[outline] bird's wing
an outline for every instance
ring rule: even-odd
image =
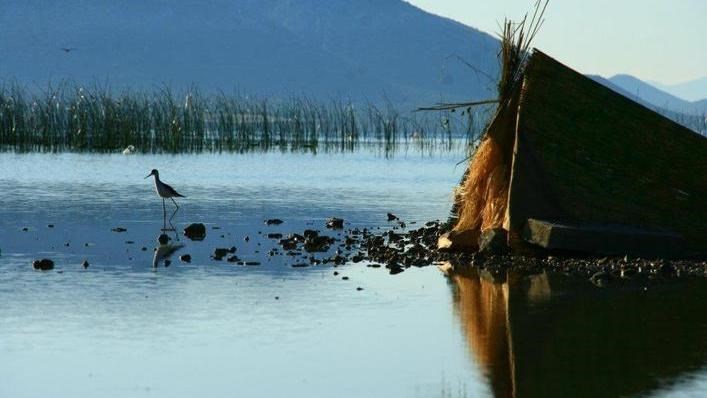
[[[164,187],[167,189],[170,194],[176,197],[184,197],[184,196],[180,194],[173,188],[169,185],[165,183],[163,183]]]

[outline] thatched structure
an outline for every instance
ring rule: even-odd
[[[457,196],[457,221],[453,232],[469,247],[475,246],[475,240],[484,231],[502,228],[508,232],[508,244],[513,252],[522,253],[541,247],[546,249],[603,254],[632,254],[644,256],[694,256],[707,254],[707,206],[703,203],[707,193],[707,138],[702,136],[607,88],[534,49],[530,54],[518,82],[501,99],[498,110],[473,158]]]

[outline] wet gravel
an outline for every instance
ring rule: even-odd
[[[606,257],[571,255],[548,255],[531,257],[508,255],[491,255],[480,253],[456,253],[437,250],[436,244],[438,237],[447,231],[446,227],[438,222],[432,222],[423,227],[404,233],[398,233],[391,231],[367,237],[365,243],[368,255],[366,260],[384,263],[391,273],[399,273],[412,266],[422,266],[434,264],[448,263],[452,267],[475,267],[479,269],[501,274],[509,270],[522,274],[530,275],[545,272],[554,272],[587,279],[599,287],[636,282],[667,280],[689,277],[707,277],[707,261],[691,259],[649,259],[626,256]]]
[[[524,256],[450,252],[437,249],[437,241],[442,234],[448,231],[448,227],[439,221],[431,221],[418,228],[407,229],[405,223],[389,213],[387,217],[392,226],[386,230],[370,230],[366,228],[345,229],[341,239],[335,239],[309,229],[300,234],[292,234],[280,240],[282,249],[299,257],[304,252],[320,251],[308,246],[308,242],[316,242],[325,253],[330,245],[338,247],[335,253],[321,260],[322,264],[336,265],[365,263],[368,268],[384,268],[393,276],[413,267],[422,267],[447,263],[453,267],[473,267],[499,274],[511,270],[517,273],[530,275],[545,272],[554,272],[587,279],[599,287],[634,282],[669,280],[688,277],[707,277],[707,261],[701,260],[646,259],[627,256],[607,257],[568,255],[550,255],[531,257]],[[319,265],[314,256],[308,259],[309,265]],[[305,267],[307,263],[300,262],[293,267]]]

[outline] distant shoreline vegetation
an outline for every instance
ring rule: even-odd
[[[352,151],[360,147],[370,147],[392,152],[399,147],[431,151],[463,150],[478,139],[490,113],[488,108],[468,113],[440,112],[401,112],[390,104],[382,106],[337,100],[322,102],[302,97],[292,97],[285,99],[266,99],[237,94],[202,95],[197,88],[177,92],[167,87],[151,91],[126,91],[116,94],[111,90],[98,85],[86,86],[65,82],[36,92],[15,83],[0,85],[0,149],[24,152],[39,151],[119,152],[131,145],[139,153],[232,152],[253,152],[274,150],[311,152]]]

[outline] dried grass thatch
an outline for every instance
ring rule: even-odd
[[[498,83],[498,99],[454,104],[439,104],[428,109],[451,109],[498,102],[499,106],[494,117],[487,128],[480,144],[472,155],[468,170],[457,191],[454,217],[458,220],[453,229],[458,232],[473,230],[480,233],[488,229],[503,228],[507,208],[513,141],[513,131],[519,86],[522,81],[524,70],[530,55],[530,46],[543,23],[543,16],[550,0],[537,0],[531,19],[528,14],[518,23],[506,20],[503,25],[499,58],[501,65],[501,72]]]
[[[466,178],[460,186],[457,199],[458,205],[458,221],[454,228],[456,231],[476,230],[482,231],[493,228],[500,228],[503,224],[507,204],[508,186],[509,180],[508,169],[504,164],[504,151],[498,143],[489,136],[486,136],[478,148],[470,164],[468,173]]]

